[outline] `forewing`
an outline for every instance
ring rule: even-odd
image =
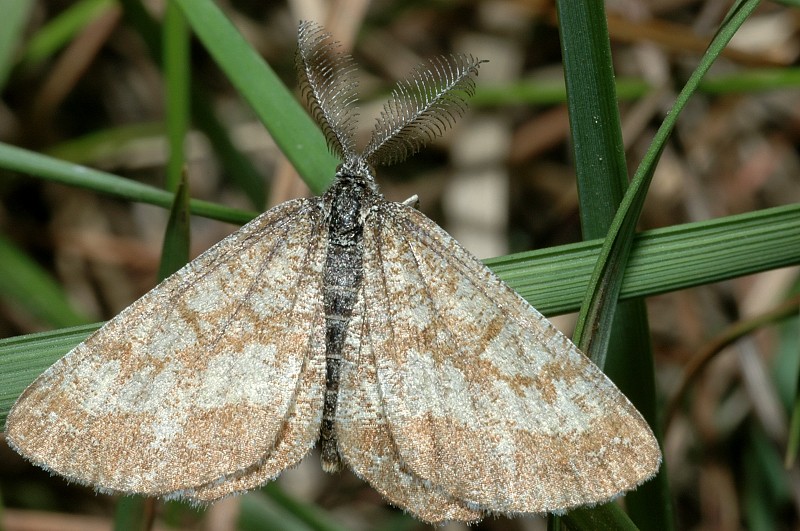
[[[260,461],[244,469],[220,478],[189,491],[178,493],[176,497],[196,502],[210,502],[231,494],[248,491],[276,478],[281,472],[299,462],[314,445],[319,435],[324,395],[324,382],[325,360],[321,354],[324,347],[320,346],[317,355],[307,357],[300,377],[297,382],[294,402],[286,420],[277,436],[274,449],[263,457]],[[317,257],[318,263],[322,263],[323,257]]]
[[[324,385],[324,323],[321,288],[326,236],[319,200],[295,200],[275,207],[216,245],[142,297],[48,369],[27,388],[9,414],[6,430],[8,443],[36,464],[78,482],[109,490],[150,495],[181,495],[184,491],[221,481],[264,462],[286,433],[302,433],[293,452],[283,452],[278,467],[295,463],[313,445],[318,429]]]
[[[501,512],[539,513],[606,501],[652,477],[660,463],[660,449],[646,422],[609,379],[548,321],[433,222],[409,206],[388,202],[367,221],[364,236],[364,290],[368,299],[367,328],[371,330],[378,384],[391,435],[402,462],[417,476],[461,499],[486,509]]]
[[[468,508],[467,504],[416,476],[400,458],[384,409],[384,404],[381,398],[376,373],[376,356],[372,330],[363,318],[364,312],[371,313],[373,308],[363,306],[365,298],[362,291],[349,324],[347,338],[342,355],[343,361],[336,420],[336,429],[339,453],[351,469],[380,493],[391,503],[408,511],[421,520],[431,523],[438,523],[450,520],[473,521],[481,519],[484,513]]]

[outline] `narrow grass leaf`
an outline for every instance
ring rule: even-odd
[[[70,43],[76,34],[104,13],[106,9],[112,8],[115,4],[115,0],[80,0],[71,4],[32,35],[21,57],[21,66],[27,69],[53,56]],[[4,5],[4,25],[7,11]]]
[[[184,172],[178,186],[173,205],[170,211],[170,216],[166,227],[158,276],[159,281],[164,279],[185,265],[190,259],[190,221],[189,198],[189,186],[185,172]]]
[[[584,239],[604,237],[627,187],[627,173],[605,9],[602,2],[580,3],[557,1],[573,150],[576,168],[582,231]],[[617,304],[617,293],[611,292],[606,304],[607,320],[591,323],[591,334],[580,334],[580,328],[572,339],[601,368],[605,367],[607,349],[611,350],[610,358],[616,362],[612,367],[622,370],[606,371],[643,415],[651,427],[657,427],[654,372],[646,312],[642,301],[634,300]],[[649,481],[626,495],[626,506],[635,524],[652,529],[672,529],[673,523],[663,463],[657,480]],[[622,517],[616,504],[609,504],[589,510],[580,509],[581,513],[591,513],[595,519],[609,520],[605,525],[611,528],[634,528],[633,523]],[[592,348],[592,340],[596,335],[608,337],[608,342],[597,343],[599,348]],[[615,271],[620,285],[624,272],[624,257],[621,267]],[[570,524],[575,526],[578,520],[568,515]]]
[[[40,324],[55,327],[64,327],[87,323],[89,319],[73,308],[62,288],[47,271],[21,251],[10,241],[0,235],[0,293],[5,304],[19,309],[36,319]]]
[[[263,487],[262,490],[274,503],[282,507],[297,518],[303,522],[311,529],[319,531],[345,531],[345,529],[337,524],[330,514],[316,505],[299,501],[295,498],[285,493],[280,487],[278,483],[272,482]],[[416,524],[416,520],[412,520]]]
[[[218,118],[213,110],[210,98],[199,79],[192,79],[191,112],[196,126],[207,136],[227,176],[244,192],[255,207],[260,211],[264,210],[266,202],[266,189],[263,177],[248,158],[235,146],[225,126]],[[126,20],[134,27],[145,42],[154,60],[162,61],[162,44],[159,24],[144,7],[140,0],[118,0],[123,7]]]
[[[172,206],[173,194],[165,191],[105,172],[66,162],[7,144],[0,143],[0,167],[34,176],[48,180],[100,192],[118,198],[146,203],[168,208]],[[205,201],[191,200],[192,213],[231,223],[244,223],[255,217],[255,213],[249,213]]]
[[[9,73],[16,62],[21,45],[22,38],[35,2],[31,0],[6,0],[3,5],[3,23],[0,27],[0,88],[4,87]]]
[[[615,271],[624,267],[634,234],[636,225],[656,163],[678,117],[701,80],[736,31],[758,5],[758,0],[746,0],[737,3],[731,10],[728,22],[722,26],[687,83],[682,90],[658,131],[651,146],[645,155],[628,189],[612,224],[592,278],[585,305],[586,310],[581,312],[575,334],[580,338],[589,330],[607,331],[611,329],[601,323],[613,319],[614,305],[622,283],[622,276]],[[589,351],[603,350],[608,341],[608,334],[592,334]]]
[[[312,531],[319,528],[312,526],[305,522],[295,513],[287,510],[272,500],[264,496],[247,496],[242,498],[239,517],[237,524],[237,531],[259,531],[265,529],[280,529],[290,531]]]
[[[174,193],[185,178],[185,157],[184,146],[189,127],[189,112],[191,97],[190,89],[189,31],[182,13],[173,2],[167,2],[164,23],[162,27],[164,60],[163,60],[166,83],[166,124],[169,155],[166,170],[165,190]]]
[[[95,323],[45,332],[30,334],[22,336],[0,339],[0,422],[4,423],[11,405],[28,385],[51,364],[82,341],[92,332],[99,328],[102,323]]]
[[[152,528],[148,524],[147,510],[148,500],[140,496],[122,496],[117,503],[114,516],[113,527],[114,531],[147,531]]]
[[[323,135],[297,101],[292,92],[287,89],[272,70],[244,39],[214,3],[208,0],[174,0],[183,10],[190,25],[221,68],[254,110],[281,150],[315,193],[320,193],[328,186],[337,166],[337,160],[328,152]]]

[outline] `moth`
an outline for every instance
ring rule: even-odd
[[[476,521],[488,514],[563,512],[579,505],[603,503],[642,483],[658,471],[661,455],[655,437],[639,413],[605,375],[539,313],[437,225],[409,204],[385,201],[375,182],[374,167],[399,162],[445,131],[466,108],[481,61],[467,54],[438,58],[397,85],[378,120],[370,143],[360,152],[355,149],[356,90],[353,61],[317,24],[303,21],[300,25],[297,64],[303,94],[331,149],[342,161],[332,185],[322,197],[292,200],[276,206],[227,237],[132,304],[39,376],[18,399],[7,419],[6,434],[9,445],[39,467],[107,493],[137,494],[205,503],[261,486],[296,464],[318,444],[323,468],[331,473],[347,465],[390,502],[426,522]]]

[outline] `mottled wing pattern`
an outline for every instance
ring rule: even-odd
[[[250,487],[253,478],[268,479],[303,458],[318,436],[325,382],[324,333],[321,282],[327,236],[319,199],[286,202],[267,212],[215,246],[142,297],[42,374],[23,394],[8,416],[6,432],[8,442],[34,463],[76,481],[110,491],[210,499]]]
[[[364,319],[364,313],[375,309],[365,307],[365,296],[363,285],[348,328],[348,334],[342,355],[343,359],[336,422],[336,428],[339,452],[345,461],[356,474],[367,482],[393,504],[408,510],[424,521],[435,523],[451,520],[474,521],[483,517],[483,513],[468,508],[465,503],[417,476],[402,462],[392,435],[377,382],[375,345],[372,340],[376,332],[369,329],[371,318]]]
[[[396,203],[384,203],[365,224],[363,292],[366,298],[359,356],[367,355],[375,373],[366,401],[385,416],[383,441],[391,444],[393,467],[407,471],[432,492],[445,492],[471,507],[506,513],[541,513],[605,501],[653,476],[660,463],[660,449],[646,422],[608,378],[533,308],[433,222],[411,207]],[[421,507],[406,505],[414,513]]]
[[[277,436],[274,449],[251,466],[181,494],[181,498],[200,503],[210,502],[233,493],[241,493],[260,486],[266,482],[276,478],[281,472],[299,462],[315,443],[319,435],[324,395],[325,376],[324,344],[317,344],[305,359],[301,375],[296,384],[294,404]],[[319,260],[316,264],[324,263],[322,257],[316,256],[313,260]],[[318,334],[318,330],[313,330],[311,335]],[[274,382],[275,387],[279,386],[280,382]],[[315,341],[321,340],[318,336]]]

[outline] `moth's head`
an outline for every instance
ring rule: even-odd
[[[349,157],[337,167],[337,177],[342,176],[359,177],[370,183],[374,183],[375,179],[375,173],[374,168],[361,157]]]

